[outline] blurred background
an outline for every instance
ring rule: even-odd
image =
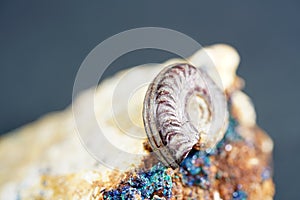
[[[256,108],[258,117],[258,124],[266,130],[275,142],[274,156],[275,178],[277,190],[275,199],[300,199],[299,187],[300,161],[297,149],[300,145],[300,134],[297,126],[300,121],[299,67],[300,27],[300,1],[243,1],[220,1],[216,4],[202,1],[189,1],[185,2],[164,1],[160,2],[140,1],[97,2],[89,1],[30,1],[0,0],[0,6],[0,135],[35,120],[46,113],[63,109],[71,103],[73,82],[77,71],[81,63],[86,56],[97,44],[111,36],[127,29],[148,26],[155,26],[173,29],[184,33],[193,38],[203,45],[208,45],[216,43],[227,43],[237,48],[241,56],[241,62],[238,74],[246,80],[245,92],[251,96]],[[142,50],[124,55],[114,62],[104,76],[108,76],[121,69],[149,62],[161,62],[175,55],[154,50]]]

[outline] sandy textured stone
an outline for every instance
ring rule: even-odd
[[[81,113],[80,117],[75,122],[72,107],[68,107],[63,111],[49,114],[34,122],[18,129],[8,134],[0,139],[0,199],[100,199],[99,193],[102,189],[108,187],[122,179],[123,174],[97,162],[86,150],[79,140],[77,129],[79,124],[83,129],[80,134],[96,134],[100,127],[109,141],[122,150],[139,155],[131,161],[124,158],[115,159],[118,156],[105,153],[104,158],[116,160],[116,165],[128,170],[138,166],[141,162],[141,155],[149,154],[144,148],[143,144],[146,139],[142,119],[142,104],[147,85],[137,88],[141,83],[150,82],[161,69],[167,64],[183,61],[179,59],[173,59],[161,64],[140,66],[132,70],[126,70],[118,73],[111,78],[104,81],[95,89],[93,88],[82,93],[73,104],[73,108]],[[186,60],[198,67],[203,65],[203,57],[209,60],[208,55],[220,76],[221,83],[228,96],[233,98],[233,112],[241,124],[248,128],[256,126],[256,118],[255,111],[250,100],[245,94],[238,90],[237,83],[241,79],[235,75],[240,59],[235,49],[225,44],[211,46],[197,52]],[[272,140],[265,134],[264,140],[260,142],[262,150],[268,153],[272,152],[273,145]],[[265,192],[266,199],[272,199],[273,192],[266,192],[273,189],[273,182],[263,184],[268,189],[259,191]],[[135,139],[123,133],[127,131],[138,135],[141,139]],[[94,98],[95,102],[102,102],[94,105],[86,104],[88,98]],[[220,199],[219,191],[214,191],[214,199]],[[102,141],[91,141],[91,145],[99,145]],[[93,124],[90,119],[96,117],[97,124]],[[109,147],[101,146],[105,151],[110,152]],[[88,111],[88,106],[93,106],[93,112]],[[116,92],[115,87],[119,87],[120,92]],[[126,123],[129,119],[134,123]]]

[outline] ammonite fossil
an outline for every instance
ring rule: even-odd
[[[167,67],[160,72],[150,85],[146,94],[144,102],[143,117],[145,128],[151,147],[163,164],[176,168],[192,149],[196,146],[203,150],[211,149],[222,137],[226,128],[227,114],[226,100],[222,91],[208,75],[204,71],[189,64],[184,63],[182,64],[177,64]]]

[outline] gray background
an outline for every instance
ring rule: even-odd
[[[239,50],[242,60],[238,73],[247,81],[245,90],[252,98],[257,109],[259,125],[265,129],[275,141],[275,179],[277,186],[276,199],[300,199],[299,185],[300,163],[298,149],[300,143],[299,124],[299,104],[300,100],[299,89],[299,71],[300,1],[246,1],[220,1],[214,4],[207,1],[189,1],[178,3],[171,1],[116,1],[112,2],[106,1],[101,3],[82,1],[42,1],[38,0],[16,1],[9,0],[0,2],[0,135],[36,119],[49,111],[61,110],[71,103],[73,81],[81,63],[90,50],[103,40],[117,33],[132,28],[147,26],[156,26],[170,28],[184,33],[195,39],[203,45],[221,42],[231,44]],[[160,62],[173,56],[167,53],[151,50],[130,53],[122,57],[112,64],[106,74],[107,76],[120,69],[149,62]]]

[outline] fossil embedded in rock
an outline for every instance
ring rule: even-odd
[[[159,73],[150,85],[146,94],[144,102],[143,116],[146,132],[151,146],[153,150],[157,155],[160,161],[169,166],[176,168],[191,150],[194,146],[198,146],[201,150],[206,150],[213,147],[223,136],[227,121],[227,113],[226,100],[222,91],[206,73],[201,69],[185,63],[183,64],[177,64],[167,67]]]

